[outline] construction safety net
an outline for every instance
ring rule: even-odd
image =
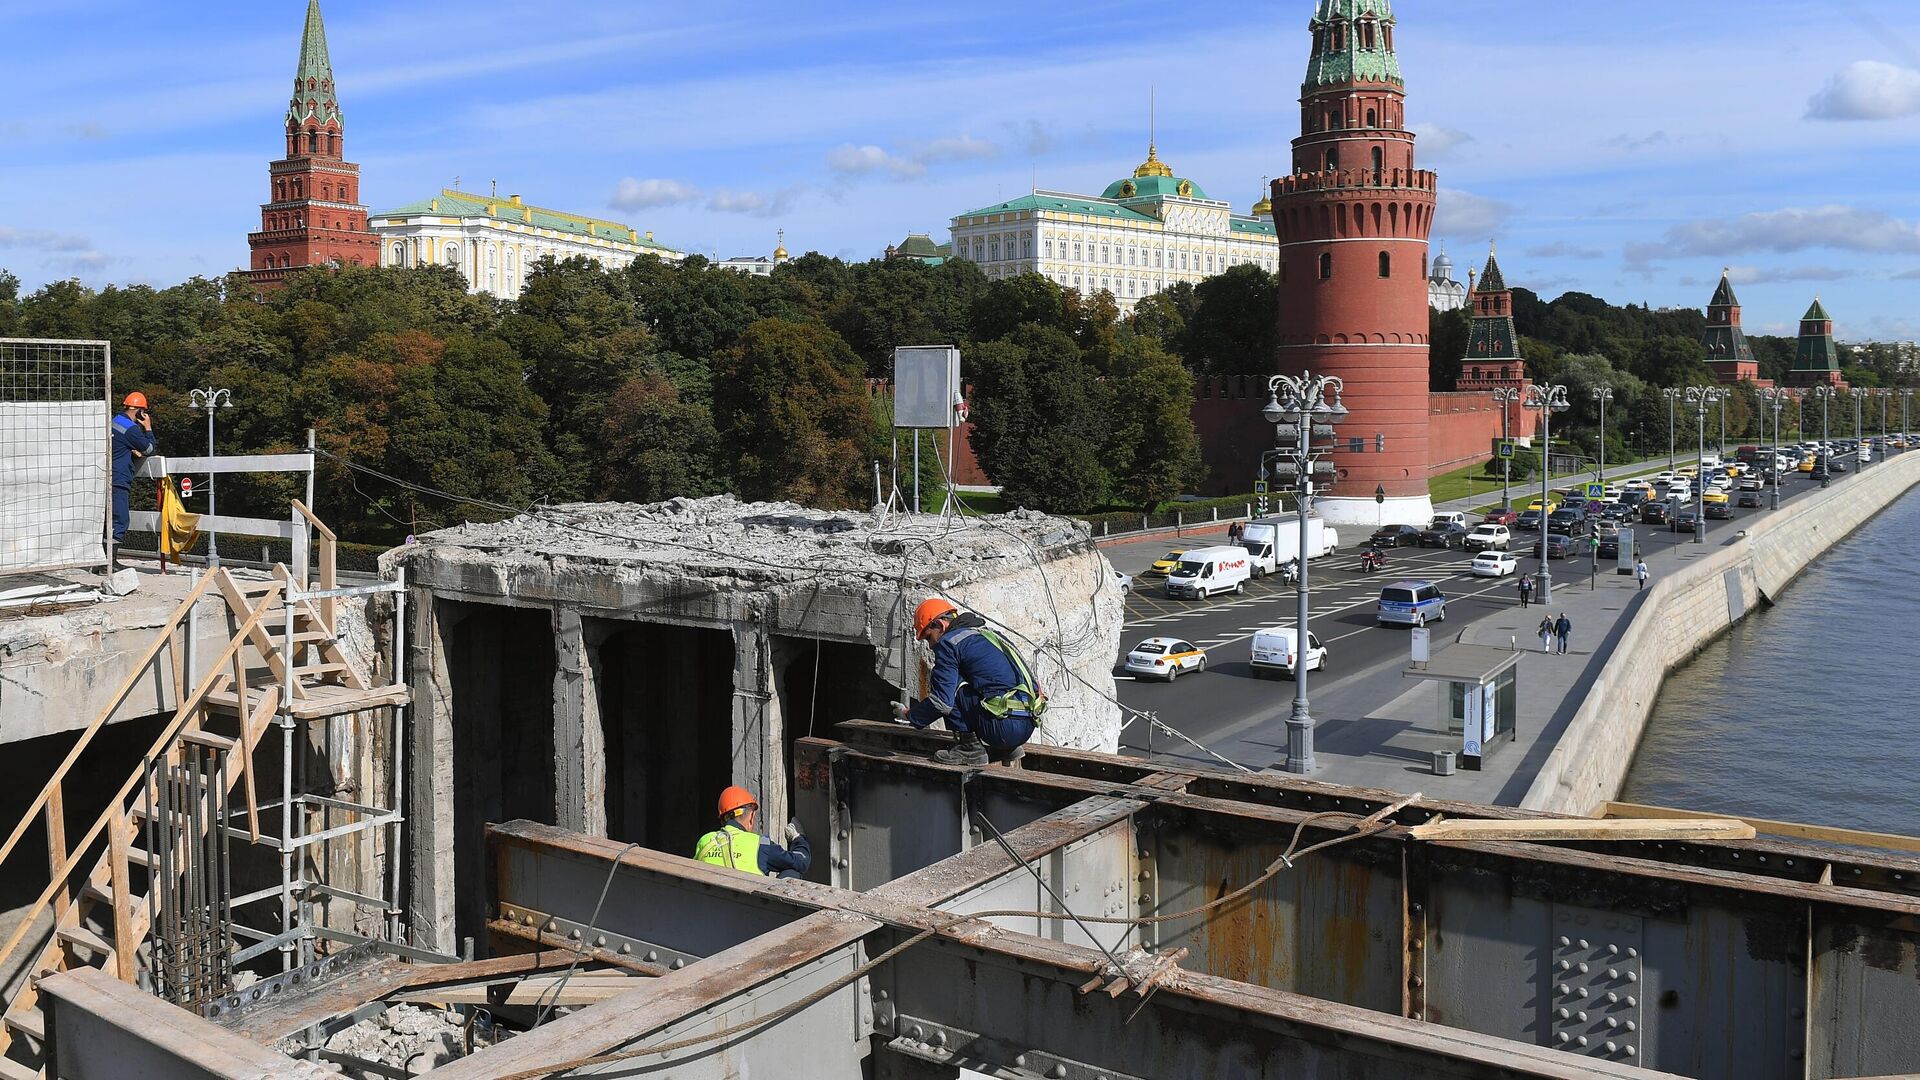
[[[0,575],[104,564],[111,481],[110,350],[106,342],[0,340]]]

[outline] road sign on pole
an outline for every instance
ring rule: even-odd
[[[1497,457],[1504,459],[1510,459],[1515,457],[1515,450],[1516,444],[1510,440],[1503,440],[1498,442],[1497,447]]]
[[[1605,496],[1605,483],[1594,482],[1586,485],[1586,496],[1591,499],[1603,499]]]

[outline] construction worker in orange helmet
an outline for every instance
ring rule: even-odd
[[[802,878],[812,863],[810,847],[796,820],[791,820],[784,829],[785,847],[761,836],[756,832],[758,804],[752,793],[740,786],[729,786],[721,792],[718,803],[719,828],[702,836],[696,847],[695,858],[700,861],[758,875],[775,875],[785,878]]]
[[[933,664],[928,680],[929,696],[909,706],[895,703],[895,717],[922,729],[939,719],[960,736],[956,746],[934,752],[933,760],[948,765],[983,766],[993,757],[1011,759],[1032,736],[1046,707],[1046,697],[1035,681],[1030,667],[1008,639],[972,612],[963,612],[945,598],[931,597],[918,604],[914,617],[916,637],[932,646]]]
[[[140,390],[126,394],[121,411],[113,416],[111,422],[112,474],[112,537],[116,546],[123,540],[129,526],[129,495],[135,467],[135,460],[153,453],[156,447],[146,396]]]

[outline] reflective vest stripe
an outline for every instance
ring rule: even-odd
[[[702,862],[764,876],[759,860],[761,837],[755,833],[729,827],[723,827],[702,837],[697,845],[695,858]]]
[[[969,634],[979,634],[998,650],[1015,670],[1019,681],[1018,685],[1006,693],[982,701],[982,706],[995,716],[1004,716],[1016,710],[1029,712],[1036,720],[1045,710],[1045,697],[1039,693],[1030,670],[1018,651],[992,630],[984,627],[968,627],[954,633],[953,637],[958,640]]]

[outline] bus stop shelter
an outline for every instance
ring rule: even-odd
[[[1413,662],[1403,673],[1405,678],[1446,683],[1444,730],[1460,732],[1460,768],[1479,770],[1485,757],[1517,739],[1517,666],[1521,653],[1513,649],[1456,643],[1432,652],[1428,660]]]

